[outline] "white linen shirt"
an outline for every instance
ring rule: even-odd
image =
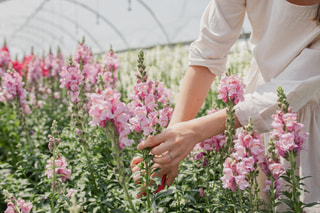
[[[299,157],[300,175],[305,176],[311,175],[312,179],[306,179],[305,183],[310,193],[302,194],[302,199],[307,202],[320,201],[320,148],[319,144],[320,140],[320,28],[313,19],[316,15],[318,5],[308,6],[301,6],[290,3],[285,0],[211,0],[201,19],[199,38],[191,44],[189,51],[189,65],[206,66],[214,75],[220,75],[225,72],[227,57],[231,47],[239,37],[246,11],[252,28],[252,32],[250,40],[253,45],[253,59],[251,67],[246,73],[245,82],[247,86],[245,100],[235,106],[236,115],[239,121],[243,126],[248,124],[249,117],[251,117],[255,130],[261,133],[271,131],[272,115],[279,109],[277,103],[277,87],[281,86],[287,95],[287,99],[294,112],[298,112],[299,121],[305,125],[305,130],[310,133],[306,146],[308,151],[302,151]],[[314,208],[308,212],[320,212]]]

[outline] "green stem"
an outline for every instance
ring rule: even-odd
[[[112,139],[112,145],[113,151],[115,154],[115,158],[116,166],[118,170],[119,178],[119,182],[122,187],[123,187],[125,194],[125,198],[128,202],[130,207],[133,212],[137,212],[133,203],[132,200],[131,196],[129,192],[126,179],[126,175],[124,173],[124,168],[123,161],[122,157],[121,152],[118,147],[117,140],[118,142],[118,137],[115,129],[113,127],[113,131],[107,130],[107,134],[110,134]]]
[[[254,180],[254,185],[255,193],[254,191],[255,195],[254,199],[255,201],[257,211],[259,208],[259,197],[258,193],[259,191],[259,187],[257,179],[259,173],[257,173],[256,175],[255,173]]]
[[[147,205],[148,209],[151,209],[150,191],[149,187],[150,181],[150,174],[151,176],[150,167],[150,161],[148,160],[143,162],[145,163],[145,173],[146,174],[144,174],[146,182],[145,185],[146,185],[145,188],[147,200]],[[150,151],[149,149],[145,149],[144,151],[143,149],[143,159],[147,159],[149,155],[149,151]]]
[[[295,174],[295,170],[296,166],[294,153],[293,151],[289,151],[289,158],[291,165],[291,169],[290,169],[292,185],[293,207],[294,212],[299,213],[297,212],[302,212],[302,209],[299,208],[299,196],[297,196],[297,187],[298,185]]]
[[[234,121],[235,112],[233,108],[234,106],[234,104],[232,100],[229,100],[227,104],[227,112],[226,129],[225,134],[226,138],[227,148],[227,154],[233,153],[232,152],[233,147],[233,143],[235,132],[235,119]]]
[[[241,190],[239,189],[237,189],[238,193],[239,200],[240,204],[241,212],[245,212],[243,208],[242,195]]]
[[[91,159],[89,155],[88,156],[89,146],[87,142],[86,143],[87,139],[86,137],[87,137],[85,124],[86,122],[83,110],[84,101],[83,92],[83,87],[81,84],[80,89],[79,100],[74,106],[77,108],[73,110],[76,117],[75,122],[75,128],[79,127],[80,132],[80,136],[78,139],[83,149],[83,152],[88,163],[88,165],[90,176],[89,178],[91,183],[93,186],[93,193],[94,195],[98,195],[98,189],[95,176],[94,175],[93,166],[91,163]]]
[[[275,182],[273,177],[269,178],[271,179],[270,192],[270,208],[272,211],[272,213],[273,213],[277,212],[275,210],[275,192],[276,188],[275,190],[274,185]]]
[[[56,155],[56,151],[55,138],[53,137],[54,144],[53,147],[53,165],[52,167],[53,171],[52,184],[52,191],[51,206],[51,212],[53,213],[55,212],[54,203],[55,193],[56,183],[55,185],[56,179],[55,165]]]
[[[250,204],[249,209],[250,207],[250,212],[254,212],[252,211],[253,209],[253,193],[251,188],[250,186],[249,188],[249,200]],[[250,183],[251,186],[252,186],[254,182],[253,177],[254,179],[254,174],[253,176],[251,172],[249,177]]]

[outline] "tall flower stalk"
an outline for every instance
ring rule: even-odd
[[[304,149],[304,144],[309,134],[303,131],[304,125],[297,122],[297,114],[292,112],[292,109],[286,99],[286,95],[281,87],[278,87],[277,91],[278,95],[278,104],[281,110],[276,113],[273,117],[274,121],[273,121],[272,125],[274,129],[271,133],[272,133],[272,139],[274,140],[275,148],[276,153],[286,160],[290,162],[290,166],[283,175],[282,177],[287,183],[290,189],[283,192],[285,199],[280,199],[285,202],[289,208],[291,210],[296,213],[299,212],[303,212],[304,207],[309,207],[315,205],[316,203],[305,204],[300,201],[300,196],[302,189],[303,183],[301,183],[302,178],[295,174],[296,166],[296,162],[295,160],[298,155],[300,151]]]
[[[88,163],[88,167],[90,175],[89,178],[93,188],[93,194],[98,195],[98,188],[95,175],[93,170],[93,166],[91,162],[91,159],[88,153],[89,151],[89,144],[87,143],[86,124],[87,124],[86,120],[87,116],[83,106],[86,101],[86,97],[84,89],[85,85],[85,77],[83,72],[84,66],[87,66],[92,60],[91,50],[85,45],[84,41],[78,45],[76,51],[73,55],[69,60],[69,64],[63,67],[60,76],[60,88],[66,88],[70,97],[72,104],[73,113],[71,118],[72,120],[72,127],[76,133],[79,144],[83,147],[83,152]]]
[[[141,50],[138,55],[138,66],[137,82],[134,86],[134,93],[131,97],[131,102],[128,104],[133,115],[130,119],[130,122],[134,131],[134,138],[138,143],[144,140],[146,140],[149,135],[158,134],[167,126],[172,114],[173,109],[170,104],[171,94],[168,90],[166,90],[162,82],[156,82],[149,80],[144,62],[144,52]],[[140,151],[143,160],[140,165],[142,173],[141,183],[143,186],[144,195],[146,196],[147,208],[150,209],[152,204],[153,196],[151,183],[155,181],[151,177],[157,172],[157,168],[153,168],[154,163],[152,160],[154,156],[150,153],[151,148]],[[156,193],[164,188],[164,183],[154,192]],[[166,175],[162,178],[162,182],[166,179]]]
[[[27,93],[24,87],[24,83],[22,78],[12,67],[11,62],[9,65],[9,69],[3,74],[1,83],[0,92],[0,101],[5,102],[12,106],[15,111],[19,121],[21,127],[20,132],[25,134],[26,141],[29,148],[34,147],[34,143],[28,143],[31,141],[30,138],[29,129],[26,120],[26,116],[30,114],[31,110],[28,104],[27,99]]]
[[[128,181],[126,173],[123,162],[124,161],[123,156],[122,150],[126,147],[130,146],[134,142],[127,137],[130,132],[130,127],[128,121],[130,117],[128,108],[124,103],[120,101],[121,94],[118,91],[114,90],[110,87],[96,93],[90,95],[92,104],[89,111],[89,115],[93,118],[89,123],[92,127],[97,125],[103,128],[112,144],[111,148],[114,158],[114,162],[116,169],[115,174],[116,174],[120,184],[123,188],[125,193],[125,199],[128,201],[131,211],[136,212],[135,207],[128,189]]]
[[[243,194],[239,191],[245,191],[249,194],[249,198],[250,206],[249,204],[250,212],[255,210],[253,209],[258,207],[256,202],[259,200],[258,195],[257,179],[258,173],[257,168],[259,163],[265,162],[264,148],[261,140],[261,136],[254,132],[252,126],[251,119],[249,119],[249,124],[239,133],[234,141],[234,151],[231,157],[228,157],[225,162],[223,171],[224,175],[221,179],[223,183],[223,187],[231,189],[234,192],[238,191],[239,199],[241,203]]]
[[[66,160],[60,153],[58,149],[58,146],[61,141],[61,139],[57,137],[59,133],[58,134],[57,127],[57,122],[53,121],[52,125],[51,130],[52,135],[48,135],[49,141],[48,147],[53,156],[48,160],[48,162],[45,174],[49,180],[51,178],[52,191],[51,192],[51,203],[50,201],[51,208],[51,212],[54,213],[56,209],[55,208],[55,202],[57,198],[56,197],[57,193],[62,193],[64,190],[63,182],[67,181],[66,180],[71,178],[71,170],[67,168],[68,164]]]
[[[225,135],[226,139],[227,147],[226,145],[227,150],[228,148],[227,153],[232,153],[232,150],[235,133],[235,110],[233,109],[236,104],[244,100],[243,96],[244,92],[245,84],[243,83],[241,78],[235,75],[231,75],[231,71],[229,69],[228,72],[221,78],[220,83],[218,87],[218,93],[219,91],[218,99],[222,99],[223,102],[227,104],[226,109],[227,115]]]

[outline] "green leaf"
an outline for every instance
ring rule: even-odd
[[[59,199],[60,198],[66,201],[69,207],[71,204],[69,198],[63,195],[59,195]]]
[[[174,193],[174,190],[173,189],[169,189],[167,190],[158,192],[155,196],[153,200],[153,201],[157,201],[159,199]]]
[[[197,203],[193,196],[192,196],[188,194],[187,194],[183,196],[185,197],[183,198],[187,198],[185,199],[192,201],[193,203]]]
[[[312,203],[305,204],[304,203],[303,208],[310,207],[317,205],[319,205],[320,203],[316,202],[312,202]]]

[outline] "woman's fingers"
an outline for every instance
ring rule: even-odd
[[[138,174],[134,176],[133,179],[135,184],[141,184],[141,176],[142,175]]]
[[[144,160],[140,157],[137,156],[133,158],[130,164],[130,169],[131,167],[132,174],[141,170],[139,166],[137,165],[143,161]],[[139,173],[133,176],[134,183],[139,184],[141,183],[141,174]]]
[[[166,181],[165,184],[168,185],[172,185],[172,184],[174,181],[178,174],[178,172],[179,164],[175,165],[172,167],[171,168],[167,175]]]
[[[161,143],[161,144],[157,146],[152,148],[151,151],[152,154],[155,155],[160,155],[167,152],[168,151],[169,151],[172,146],[172,142],[171,144],[169,141],[165,141],[167,142]]]
[[[144,160],[140,157],[138,156],[135,157],[134,156],[130,164],[131,169],[137,165]]]
[[[175,149],[176,150],[171,150],[167,152],[161,156],[155,156],[153,159],[154,162],[161,165],[172,165],[179,164],[180,161],[184,159],[182,157],[181,159],[181,154]]]
[[[153,136],[150,136],[146,139],[148,140],[143,141],[139,144],[138,144],[137,148],[138,150],[142,150],[148,147],[154,147],[160,144],[166,140],[166,131],[163,132],[157,135]]]

